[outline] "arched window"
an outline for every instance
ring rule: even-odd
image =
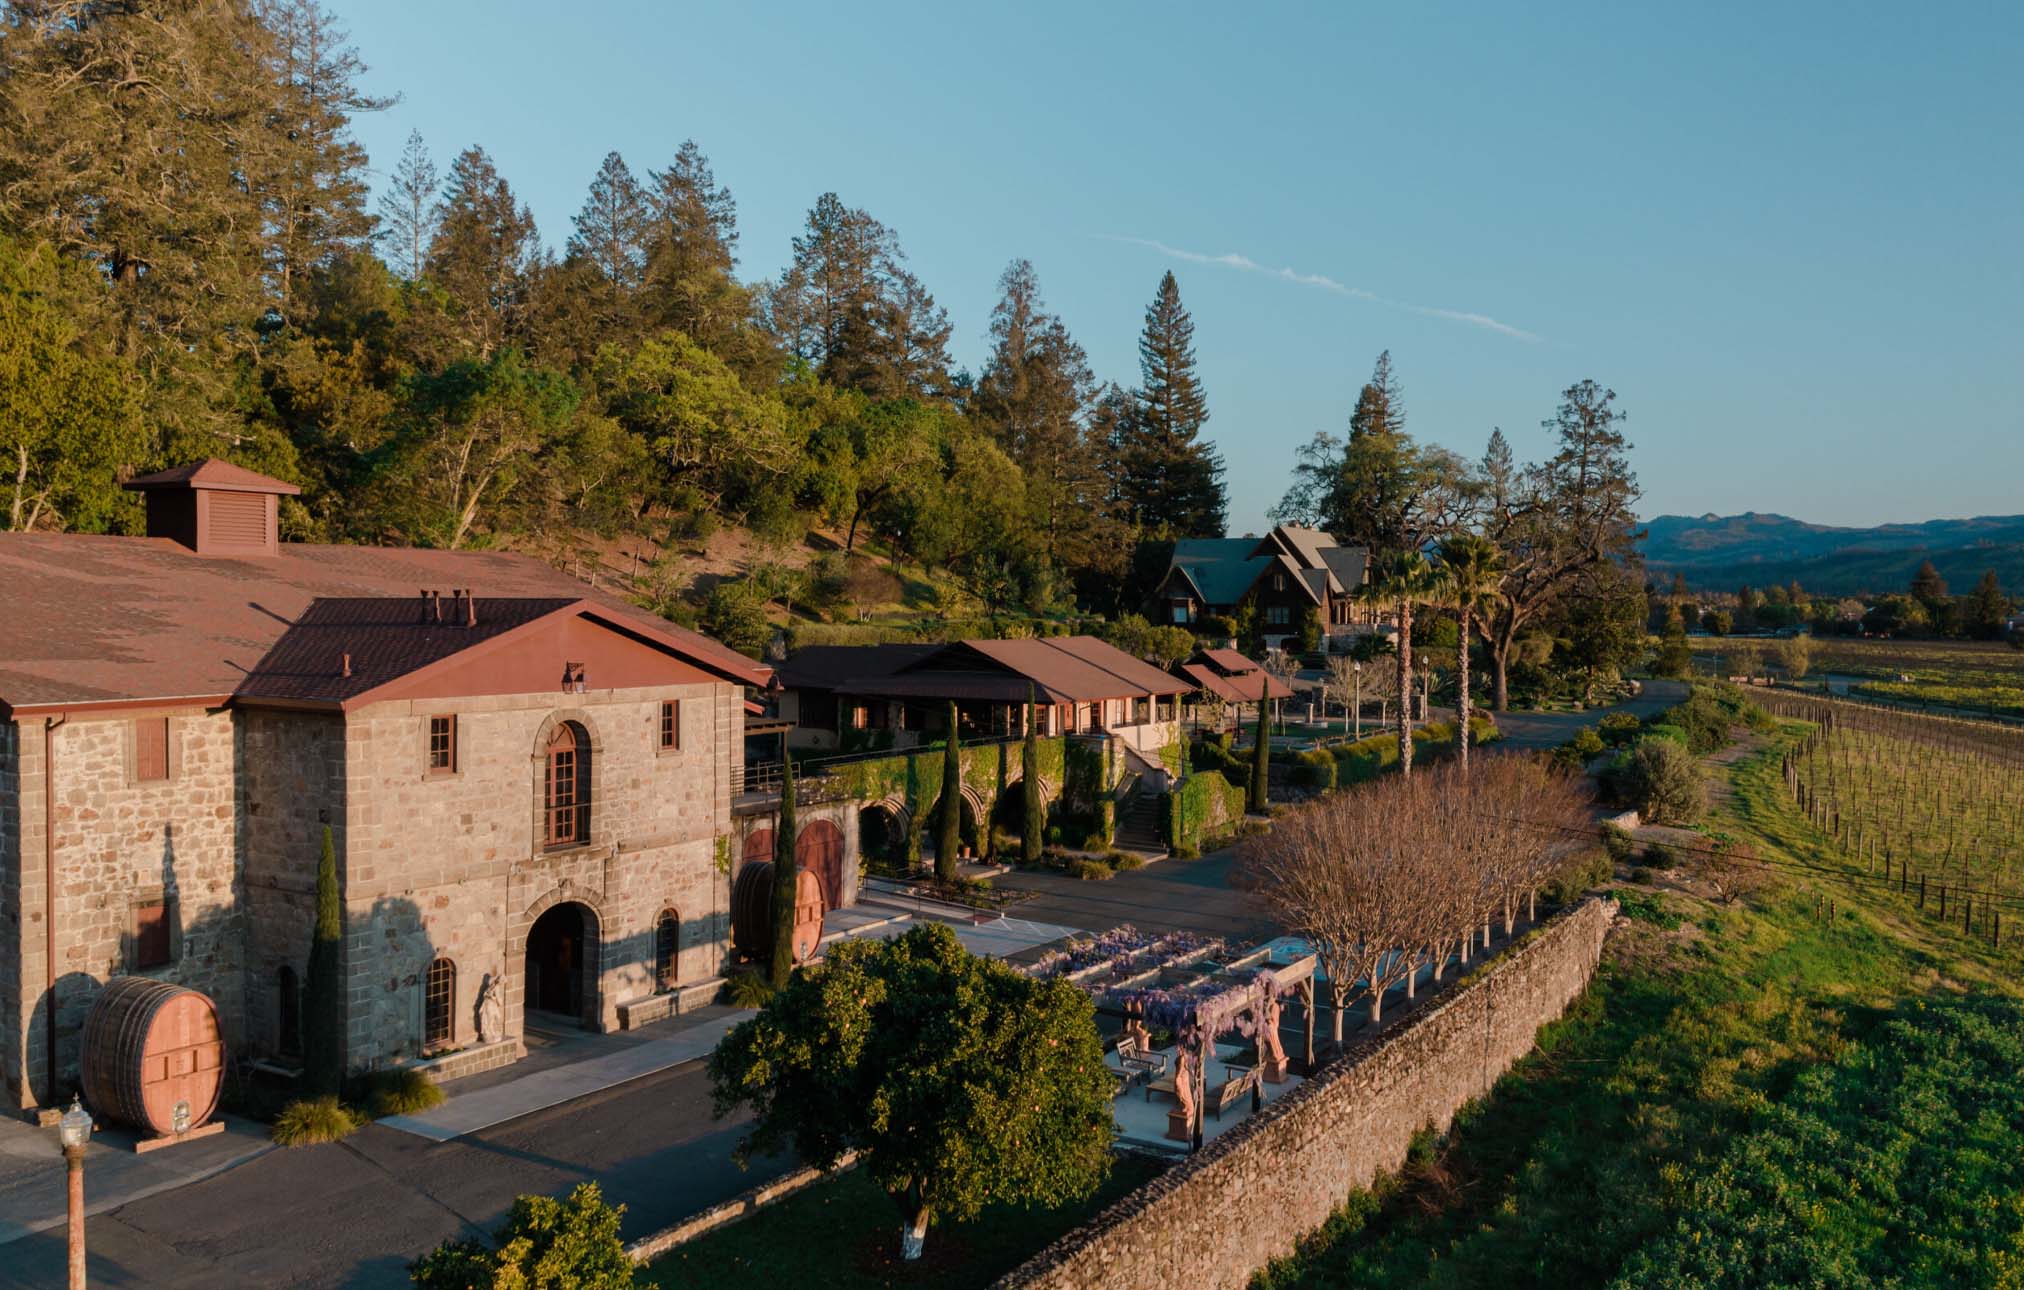
[[[656,989],[664,991],[673,988],[677,980],[680,920],[676,911],[670,908],[660,911],[655,928],[655,973]]]
[[[454,1040],[454,1023],[456,988],[456,967],[448,958],[436,958],[429,966],[425,980],[424,1045],[430,1047],[447,1044]]]
[[[299,1056],[301,1051],[300,1016],[300,998],[297,974],[292,966],[285,965],[279,968],[277,976],[277,1049],[282,1056]]]
[[[581,845],[589,841],[590,783],[590,748],[588,739],[573,722],[561,722],[554,729],[547,744],[544,783],[545,844],[550,847]]]

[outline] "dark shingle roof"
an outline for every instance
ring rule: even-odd
[[[769,670],[720,644],[596,590],[530,556],[498,552],[447,551],[384,547],[283,544],[276,555],[241,558],[201,556],[168,539],[55,534],[0,534],[0,708],[129,700],[220,699],[232,695],[316,599],[388,597],[416,604],[422,589],[470,588],[480,601],[532,598],[587,601],[616,621],[661,642],[697,665],[741,684],[765,685]]]
[[[444,621],[424,616],[422,598],[323,598],[313,602],[250,672],[234,693],[237,698],[276,701],[344,702],[483,643],[511,633],[548,616],[584,606],[583,600],[568,598],[479,598],[475,624],[467,626],[443,605]]]
[[[968,640],[937,645],[904,645],[813,647],[799,651],[778,671],[784,687],[903,698],[960,699],[1023,702],[1030,686],[1039,702],[1077,702],[1183,692],[1190,687],[1164,672],[1093,636],[1073,636],[1016,640]]]

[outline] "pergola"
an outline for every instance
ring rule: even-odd
[[[1261,1081],[1282,1082],[1288,1065],[1278,1034],[1282,998],[1297,993],[1302,1001],[1305,1025],[1304,1070],[1313,1068],[1317,955],[1310,953],[1284,954],[1268,943],[1227,959],[1217,958],[1225,943],[1179,933],[1154,938],[1124,926],[1036,965],[1039,974],[1066,977],[1090,993],[1100,1011],[1124,1019],[1126,1034],[1145,1044],[1149,1026],[1170,1030],[1177,1040],[1172,1086],[1178,1106],[1169,1113],[1168,1137],[1201,1146],[1206,1071],[1218,1037],[1234,1032],[1251,1040],[1249,1090],[1254,1111],[1263,1105]]]

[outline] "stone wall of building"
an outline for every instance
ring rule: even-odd
[[[998,1286],[1070,1290],[1153,1283],[1241,1290],[1270,1259],[1292,1252],[1298,1239],[1320,1226],[1348,1194],[1403,1163],[1412,1135],[1428,1126],[1444,1131],[1461,1105],[1486,1093],[1511,1064],[1532,1048],[1538,1027],[1558,1017],[1589,983],[1616,910],[1614,902],[1593,898],[1560,915],[1482,969],[1481,974],[1432,1007],[1357,1045],[1299,1088],[1267,1107],[1003,1278]]]
[[[247,912],[246,1049],[256,1055],[287,1057],[281,1034],[283,989],[293,988],[296,1007],[295,1041],[301,1040],[301,1014],[315,914],[316,879],[323,832],[328,827],[338,857],[344,854],[345,723],[338,714],[248,708],[238,710],[243,885]]]
[[[727,938],[728,878],[718,864],[720,837],[729,846],[731,782],[742,731],[740,694],[729,684],[710,683],[666,688],[384,703],[350,713],[345,726],[344,775],[349,1064],[363,1066],[413,1059],[421,1048],[424,986],[431,961],[445,957],[456,965],[453,1047],[477,1042],[481,991],[497,988],[501,1033],[521,1034],[526,942],[538,916],[562,902],[582,905],[598,983],[591,1023],[615,1029],[618,1003],[653,993],[654,926],[664,908],[676,911],[680,927],[677,981],[694,981],[721,971]],[[557,850],[542,845],[541,806],[547,736],[560,721],[573,721],[590,739],[592,809],[588,842]],[[429,774],[424,756],[430,716],[457,717],[458,767],[452,774]],[[660,703],[679,700],[682,734],[678,751],[658,748]]]
[[[161,899],[168,905],[170,962],[141,974],[201,990],[216,1002],[228,1042],[237,1045],[244,1030],[244,924],[238,883],[239,815],[236,805],[234,723],[226,710],[167,709],[110,716],[74,715],[55,730],[56,784],[57,1073],[60,1084],[76,1082],[83,1020],[105,979],[133,972],[137,907]],[[12,761],[17,825],[12,832],[10,882],[13,919],[6,955],[18,966],[7,1001],[12,1031],[6,1055],[8,1094],[20,1108],[37,1103],[45,1088],[48,974],[44,893],[44,770],[41,722],[35,721],[15,735]],[[139,781],[134,766],[135,720],[168,717],[168,777]]]

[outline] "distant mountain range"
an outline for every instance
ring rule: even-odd
[[[2024,594],[2024,515],[1947,519],[1864,528],[1835,527],[1804,522],[1780,514],[1752,513],[1733,516],[1660,516],[1648,522],[1644,553],[1653,574],[1667,578],[1677,571],[1696,589],[1732,591],[1745,583],[1759,588],[1796,579],[1810,592],[1838,595],[1903,591],[1921,562],[1930,559],[1956,594],[1967,591],[1986,569],[1994,568],[2007,592]]]

